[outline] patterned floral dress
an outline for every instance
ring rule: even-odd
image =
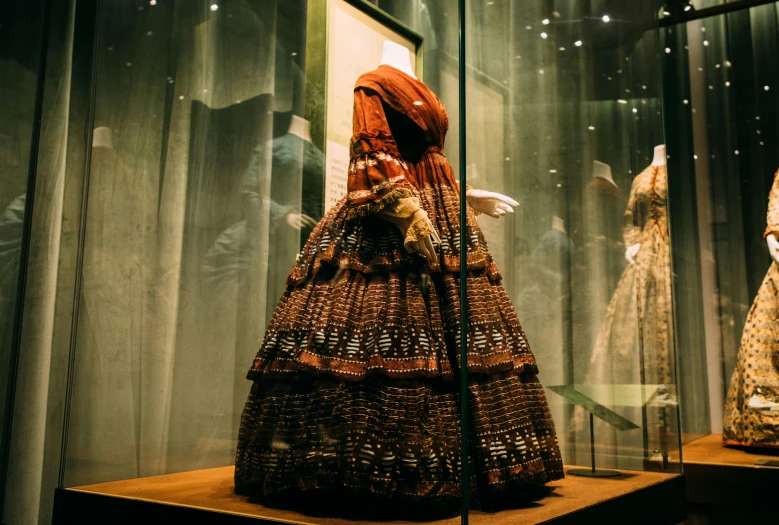
[[[668,394],[675,394],[674,358],[671,345],[673,338],[671,262],[667,203],[668,183],[666,166],[649,166],[633,180],[623,223],[623,236],[626,247],[641,243],[634,263],[626,267],[610,301],[603,324],[596,341],[589,368],[587,383],[605,385],[664,385]],[[626,448],[646,447],[650,450],[668,450],[663,441],[665,429],[660,409],[649,409],[643,416],[640,407],[618,409],[626,417],[638,425],[645,426],[645,443],[639,443],[632,433],[618,434],[605,428],[598,431],[603,438],[602,445],[624,450],[612,450],[611,455],[626,455]],[[640,451],[631,455],[641,457]]]
[[[355,88],[354,124],[347,196],[331,209],[314,229],[288,278],[288,286],[275,311],[248,377],[253,383],[241,420],[235,471],[236,492],[261,498],[298,491],[343,492],[349,495],[373,495],[381,500],[456,501],[460,495],[460,411],[458,387],[460,324],[460,231],[458,185],[442,149],[448,122],[442,103],[424,83],[388,65],[359,78]],[[515,492],[521,493],[562,476],[562,465],[554,427],[530,348],[475,219],[474,211],[469,207],[466,231],[469,303],[467,332],[472,473],[482,500]],[[432,265],[407,249],[408,236],[381,215],[401,199],[410,199],[425,211],[442,241]]]
[[[633,180],[629,200],[624,217],[623,236],[626,247],[641,244],[634,263],[626,268],[617,286],[607,311],[605,322],[597,340],[591,363],[591,372],[594,380],[605,384],[661,384],[671,387],[674,382],[671,348],[672,334],[671,299],[671,265],[667,205],[668,182],[666,166],[650,166]]]
[[[772,262],[747,317],[737,358],[737,365],[732,377],[725,404],[723,439],[724,444],[761,447],[779,447],[779,267],[776,262]],[[776,172],[770,193],[765,236],[771,233],[779,234],[779,171]]]

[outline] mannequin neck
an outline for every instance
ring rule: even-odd
[[[406,47],[391,41],[384,41],[381,63],[383,65],[389,65],[403,72],[416,79],[417,78],[413,70],[410,57],[410,52]]]
[[[561,218],[557,216],[553,216],[552,219],[551,228],[554,230],[561,231],[559,232],[565,233],[565,229],[564,220]]]
[[[296,115],[292,115],[288,133],[297,136],[303,140],[312,143],[310,122]]]
[[[98,127],[94,129],[93,133],[92,148],[106,148],[112,150],[114,149],[112,133],[111,129],[107,127]]]
[[[593,178],[600,178],[604,179],[612,184],[616,186],[616,184],[613,179],[610,166],[602,162],[595,160],[593,163]]]
[[[663,143],[663,145],[659,145],[654,148],[654,155],[652,163],[653,166],[665,166],[667,161],[666,147]]]

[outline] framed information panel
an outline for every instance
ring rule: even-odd
[[[359,0],[322,0],[309,11],[309,36],[314,23],[320,31],[323,17],[325,23],[322,38],[312,38],[307,44],[307,50],[312,60],[306,66],[307,84],[307,100],[312,102],[310,106],[321,109],[314,114],[307,115],[312,122],[312,129],[319,134],[325,154],[324,210],[329,209],[346,194],[347,188],[349,157],[349,145],[352,132],[353,90],[357,77],[380,66],[384,42],[389,40],[409,49],[416,75],[421,78],[421,53],[422,37],[372,4]],[[324,108],[312,100],[318,94],[323,95]],[[324,56],[317,57],[317,52],[324,49]]]

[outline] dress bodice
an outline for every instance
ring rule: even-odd
[[[397,129],[397,125],[403,126],[404,119],[415,125],[420,131],[429,149],[443,151],[445,137],[448,130],[448,118],[444,105],[431,89],[421,81],[400,70],[388,65],[381,65],[376,70],[363,74],[356,83],[356,89],[366,88],[378,93],[384,104],[392,110],[387,113],[387,119],[393,130]],[[404,133],[394,132],[395,138],[404,137]]]
[[[626,245],[630,245],[643,242],[648,235],[660,235],[667,239],[668,229],[667,198],[668,193],[667,170],[665,166],[650,166],[640,174],[633,181],[623,224],[624,228],[623,232]]]

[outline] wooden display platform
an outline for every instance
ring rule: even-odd
[[[236,523],[302,523],[314,525],[355,525],[372,522],[301,514],[291,510],[273,509],[261,506],[233,493],[233,466],[85,486],[57,490],[53,523],[109,523],[166,522],[179,523],[197,519],[201,522]],[[648,472],[626,472],[620,478],[598,479],[570,476],[549,484],[551,491],[549,495],[524,507],[492,513],[473,511],[470,515],[470,522],[475,525],[527,525],[541,523],[560,525],[578,523],[676,525],[685,519],[684,481],[681,476]],[[460,517],[430,522],[439,525],[455,525],[460,523]],[[390,521],[394,525],[416,525],[421,522]]]
[[[718,505],[751,506],[755,507],[764,506],[776,508],[776,488],[779,484],[779,467],[760,464],[764,462],[779,462],[779,450],[724,447],[721,434],[712,434],[693,441],[682,447],[682,458],[687,487],[687,499],[691,503]],[[678,464],[678,456],[674,459]]]

